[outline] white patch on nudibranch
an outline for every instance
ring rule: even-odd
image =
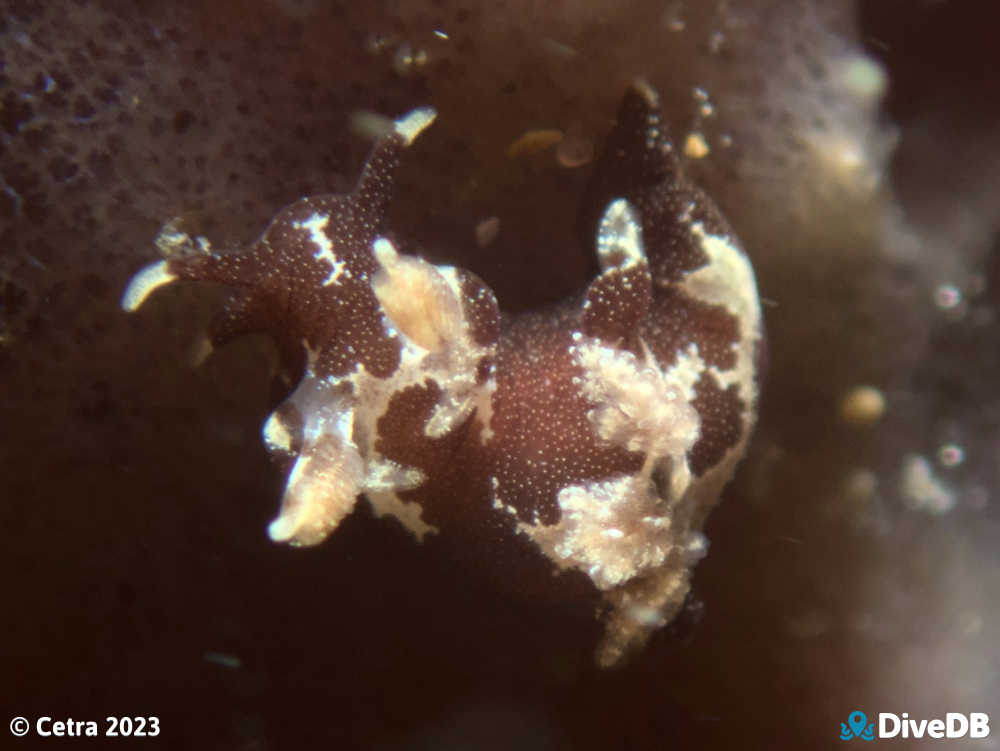
[[[692,342],[682,349],[675,352],[676,360],[664,373],[664,381],[669,383],[681,393],[685,401],[691,403],[696,397],[695,386],[705,372],[710,370],[700,355],[698,345]]]
[[[399,254],[386,238],[378,238],[373,245],[373,252],[381,267],[372,280],[372,287],[392,328],[403,343],[402,361],[392,379],[403,382],[395,390],[429,379],[437,383],[443,393],[425,427],[425,435],[432,438],[444,436],[475,410],[483,426],[481,438],[484,442],[491,436],[492,396],[496,387],[495,375],[482,384],[476,382],[477,366],[481,359],[495,354],[495,346],[485,347],[475,343],[463,311],[461,283],[454,267],[432,265],[418,258]]]
[[[395,132],[402,136],[405,140],[407,145],[411,144],[422,131],[432,124],[436,117],[436,110],[430,107],[424,107],[415,109],[395,122],[394,127]]]
[[[587,574],[599,590],[607,591],[662,565],[671,549],[673,536],[669,510],[663,503],[650,479],[637,475],[621,475],[604,481],[563,487],[557,496],[562,518],[556,525],[548,526],[520,525],[560,568],[576,568]]]
[[[266,448],[273,453],[278,452],[291,452],[293,444],[293,436],[285,422],[275,412],[270,415],[266,421],[262,429],[262,438]]]
[[[438,268],[418,258],[399,254],[386,238],[378,238],[373,245],[374,256],[381,267],[372,280],[372,288],[385,314],[402,334],[419,346],[430,352],[439,351],[455,342],[461,337],[464,324],[460,298],[450,287]]]
[[[761,315],[753,270],[748,258],[728,237],[708,234],[700,221],[690,226],[691,235],[709,259],[708,263],[685,277],[679,287],[696,300],[724,308],[737,322],[739,329],[737,340],[730,345],[736,356],[736,366],[726,371],[711,366],[710,370],[722,388],[736,384],[742,401],[750,412],[756,400],[754,349],[761,336]]]
[[[424,522],[422,518],[422,506],[415,502],[403,502],[395,491],[381,493],[368,490],[366,494],[378,519],[389,515],[397,520],[421,543],[428,532],[438,532],[437,528]]]
[[[616,267],[629,268],[646,259],[642,243],[640,218],[636,210],[627,200],[619,198],[609,203],[599,223],[596,243],[598,259],[603,271]]]
[[[145,267],[132,277],[122,297],[121,308],[127,312],[133,312],[138,309],[149,296],[158,288],[174,281],[178,278],[168,270],[168,262],[164,260]]]
[[[310,241],[318,248],[313,256],[318,261],[326,262],[331,268],[330,274],[322,283],[324,287],[337,283],[346,268],[346,262],[338,258],[334,252],[334,246],[332,241],[325,230],[329,223],[330,215],[315,212],[306,221],[297,221],[292,223],[293,228],[308,230]]]
[[[575,364],[581,369],[580,391],[593,406],[588,416],[598,436],[603,440],[620,445],[631,451],[640,451],[657,458],[665,456],[681,461],[699,434],[699,417],[690,403],[693,397],[693,382],[700,376],[699,359],[696,345],[691,345],[686,353],[679,353],[678,361],[665,373],[647,349],[643,363],[631,352],[603,345],[598,340],[585,340],[570,349]]]

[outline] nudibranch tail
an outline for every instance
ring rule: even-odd
[[[274,337],[287,370],[301,375],[296,387],[263,425],[267,448],[290,467],[280,513],[267,530],[274,541],[310,546],[324,540],[365,496],[379,516],[392,516],[420,541],[430,533],[466,542],[494,567],[506,567],[511,589],[521,588],[525,544],[555,573],[550,586],[558,593],[564,581],[584,582],[604,602],[606,631],[596,655],[600,665],[611,665],[638,648],[681,607],[689,588],[691,568],[707,549],[699,528],[742,456],[754,422],[757,396],[755,363],[763,332],[752,267],[725,221],[709,198],[686,180],[664,126],[655,92],[641,81],[629,88],[586,192],[581,215],[585,246],[596,254],[601,271],[578,298],[541,312],[501,317],[494,293],[470,272],[400,253],[382,227],[400,155],[435,118],[432,108],[415,109],[383,130],[351,194],[304,197],[279,212],[257,242],[240,253],[217,254],[204,242],[138,272],[124,294],[122,307],[134,311],[158,288],[179,279],[217,281],[237,290],[209,332],[212,346],[248,331],[262,331]]]

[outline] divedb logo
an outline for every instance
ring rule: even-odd
[[[905,712],[898,714],[883,712],[877,715],[877,735],[875,722],[869,722],[865,713],[855,709],[849,714],[847,722],[840,722],[840,739],[846,741],[857,739],[870,742],[875,739],[912,738],[952,739],[963,738],[986,738],[990,733],[988,714],[976,712],[969,713],[947,712],[944,718],[922,719],[913,719]]]

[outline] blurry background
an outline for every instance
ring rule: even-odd
[[[853,709],[933,718],[951,711],[1000,713],[1000,514],[1000,320],[1000,51],[995,3],[966,1],[640,0],[340,2],[284,0],[203,3],[99,0],[3,0],[0,42],[0,543],[8,606],[0,621],[0,660],[6,716],[160,715],[162,747],[253,750],[294,748],[491,749],[835,748],[841,723]],[[416,105],[434,104],[440,118],[406,156],[390,223],[411,251],[471,268],[489,282],[507,311],[559,300],[582,286],[592,269],[574,230],[577,202],[624,87],[638,75],[655,85],[689,171],[721,205],[755,263],[769,332],[769,366],[754,445],[706,529],[711,545],[685,612],[626,669],[598,673],[589,663],[596,628],[587,614],[493,590],[389,523],[375,522],[365,504],[319,549],[290,550],[265,539],[284,484],[258,440],[271,395],[272,354],[263,341],[242,340],[194,368],[193,347],[221,293],[198,285],[163,291],[132,317],[119,312],[118,301],[130,274],[159,256],[154,240],[167,220],[226,249],[252,241],[279,207],[303,195],[351,188],[370,142],[350,125],[359,111],[395,116]],[[509,147],[535,130],[560,130],[561,141],[543,148]],[[967,747],[997,748],[996,734]]]

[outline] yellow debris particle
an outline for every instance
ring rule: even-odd
[[[856,426],[864,426],[873,424],[879,420],[884,413],[886,404],[882,392],[873,386],[861,385],[853,388],[841,399],[840,410],[840,416],[846,423]]]
[[[508,158],[514,159],[540,152],[562,141],[564,133],[557,129],[538,129],[527,131],[516,140],[508,146],[506,154]]]
[[[684,145],[684,153],[688,158],[695,159],[702,159],[710,153],[710,149],[703,135],[699,132],[693,132],[687,135]]]

